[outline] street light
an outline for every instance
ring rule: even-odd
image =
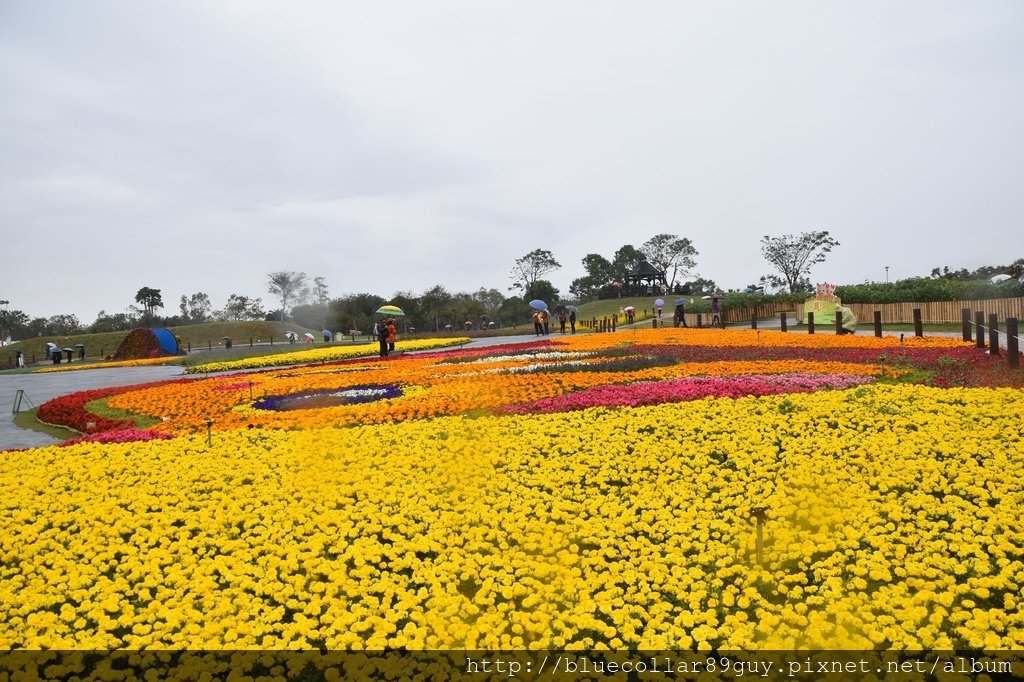
[[[886,283],[890,282],[889,281],[888,275],[889,267],[891,266],[884,266],[886,274]]]

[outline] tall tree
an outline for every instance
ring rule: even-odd
[[[613,264],[601,255],[592,253],[585,256],[582,260],[587,275],[573,280],[569,290],[571,295],[580,300],[596,298],[600,289],[614,280],[616,276]]]
[[[473,294],[473,298],[482,305],[484,312],[490,320],[495,320],[499,313],[506,299],[504,295],[496,289],[492,288],[488,289],[481,287],[477,292]]]
[[[510,289],[520,290],[526,296],[532,293],[536,284],[544,275],[561,267],[550,251],[539,249],[535,250],[516,260],[515,265],[510,275],[513,283]]]
[[[806,290],[810,283],[808,277],[812,266],[823,262],[834,247],[839,246],[839,242],[832,238],[828,231],[802,232],[799,236],[785,235],[778,237],[764,236],[761,241],[762,253],[769,264],[775,267],[781,275],[770,274],[763,277],[762,281],[776,287],[788,287],[790,293]]]
[[[314,277],[314,283],[312,290],[313,302],[323,306],[327,306],[329,302],[329,294],[325,276]]]
[[[449,313],[448,309],[453,297],[442,285],[436,285],[423,293],[419,299],[419,306],[425,328],[438,332],[447,318]]]
[[[677,276],[681,275],[685,277],[696,264],[694,258],[698,253],[688,238],[663,233],[656,235],[643,244],[639,250],[650,264],[665,273],[666,284],[671,288],[675,287]]]
[[[156,308],[164,308],[161,296],[161,290],[148,287],[142,287],[137,292],[135,298],[136,303],[141,305],[146,316],[150,316],[154,315]]]
[[[207,321],[211,317],[212,307],[208,295],[202,292],[198,292],[187,298],[185,294],[181,296],[179,308],[184,321],[194,323],[199,323]]]
[[[281,299],[281,321],[283,321],[291,302],[299,297],[306,285],[307,276],[304,272],[286,271],[268,273],[267,291]]]
[[[246,296],[231,294],[228,299],[223,310],[218,312],[216,316],[219,319],[225,321],[246,321],[261,320],[265,318],[266,314],[263,309],[261,297],[253,299]]]
[[[613,277],[618,281],[623,281],[627,274],[640,262],[644,259],[644,255],[633,246],[628,244],[619,248],[614,254],[612,263],[613,273]]]

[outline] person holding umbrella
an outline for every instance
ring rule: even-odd
[[[688,327],[684,314],[684,307],[687,300],[681,298],[675,300],[674,325],[676,327]]]
[[[373,329],[374,336],[378,339],[379,345],[379,354],[382,358],[387,356],[388,352],[388,342],[387,340],[389,332],[385,319],[381,319],[376,322]]]
[[[543,330],[543,325],[540,310],[535,310],[532,316],[532,319],[536,335],[541,337]]]

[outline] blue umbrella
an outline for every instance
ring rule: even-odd
[[[676,306],[685,305],[689,304],[689,300],[683,298],[679,298],[674,301],[674,305]]]
[[[536,299],[529,302],[529,306],[537,310],[547,310],[548,307],[546,303],[538,299]]]

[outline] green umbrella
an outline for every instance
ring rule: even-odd
[[[405,314],[399,307],[392,305],[385,305],[378,308],[375,312],[377,314],[393,316],[404,316]]]

